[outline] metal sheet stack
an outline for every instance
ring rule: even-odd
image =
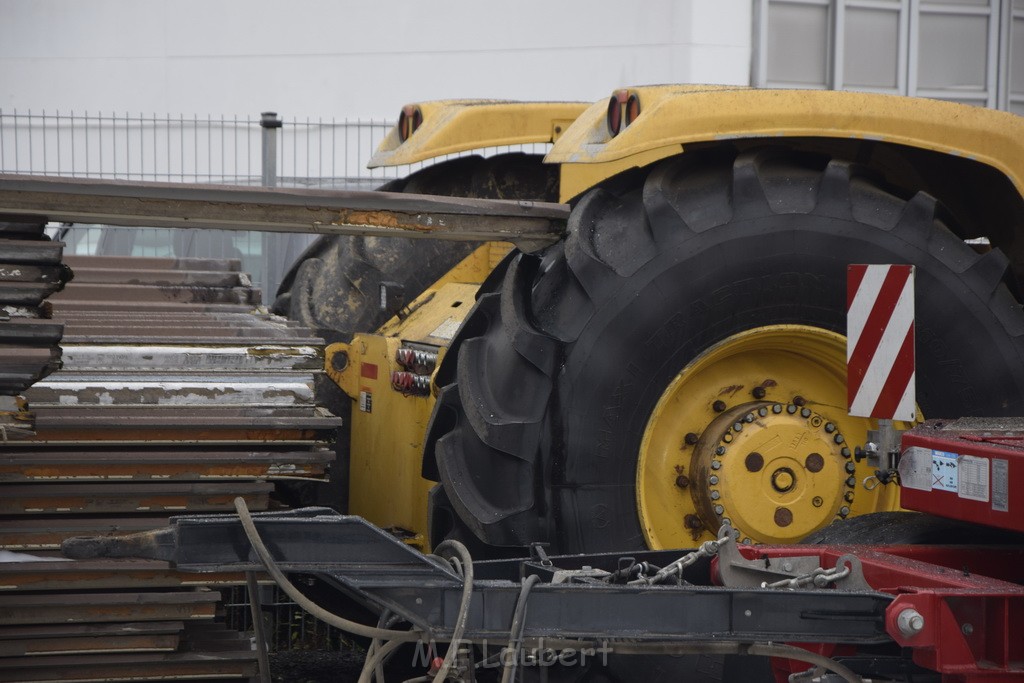
[[[164,526],[169,515],[197,512],[231,512],[235,496],[242,496],[253,511],[275,507],[274,480],[285,478],[322,479],[335,456],[331,442],[340,421],[316,403],[313,387],[322,370],[322,342],[304,329],[259,308],[260,292],[252,287],[238,260],[94,257],[66,257],[75,281],[50,299],[54,324],[64,324],[63,367],[24,391],[35,418],[36,434],[19,442],[0,443],[0,551],[26,552],[51,561],[0,562],[0,680],[137,680],[145,678],[247,678],[255,674],[255,657],[248,639],[213,623],[221,587],[243,584],[244,576],[179,575],[163,563],[132,560],[58,561],[60,541],[68,537],[146,530]],[[34,378],[47,375],[43,363]]]
[[[4,441],[32,435],[33,419],[19,395],[33,383],[61,367],[60,340],[64,325],[49,319],[49,305],[44,301],[53,293],[60,290],[70,278],[70,271],[61,262],[63,244],[51,241],[44,233],[44,223],[28,219],[23,222],[9,219],[0,222],[0,438]]]

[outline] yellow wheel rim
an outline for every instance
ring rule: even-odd
[[[683,548],[711,538],[723,522],[729,522],[749,542],[792,543],[835,520],[869,512],[898,509],[897,485],[878,485],[872,478],[874,467],[853,457],[854,445],[867,443],[867,430],[877,428],[872,420],[848,416],[846,404],[846,339],[841,335],[807,325],[775,325],[744,331],[712,346],[686,366],[669,384],[648,421],[639,452],[636,483],[639,516],[649,548]]]

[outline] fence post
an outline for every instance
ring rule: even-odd
[[[277,183],[277,129],[282,128],[282,121],[278,117],[276,112],[262,112],[260,124],[262,128],[262,185],[266,187],[275,187]]]

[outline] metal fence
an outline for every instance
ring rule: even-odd
[[[367,170],[365,166],[374,149],[390,128],[391,122],[329,119],[281,119],[274,115],[242,117],[81,112],[0,110],[0,172],[39,175],[170,182],[339,189],[373,189],[391,178],[411,172],[413,167]],[[76,225],[60,231],[70,253],[107,255],[239,257],[269,304],[287,269],[314,237],[310,235],[251,232],[209,231]]]

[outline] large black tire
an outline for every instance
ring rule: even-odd
[[[383,282],[393,282],[402,286],[409,302],[479,245],[475,243],[386,237],[322,236],[308,248],[292,267],[279,288],[273,310],[314,330],[329,342],[350,340],[354,333],[374,331],[392,315],[379,308],[379,285]],[[440,163],[383,185],[382,191],[458,197],[558,201],[557,167],[543,165],[541,156],[511,153],[487,158],[468,156]]]
[[[851,263],[907,263],[916,264],[917,399],[927,417],[1021,414],[1024,391],[1024,316],[1010,289],[1008,262],[998,250],[980,256],[958,238],[935,200],[924,193],[897,198],[851,163],[768,150],[733,155],[689,153],[615,179],[583,196],[573,210],[568,238],[537,257],[519,254],[493,291],[482,294],[437,375],[442,389],[428,434],[423,472],[442,481],[454,514],[483,542],[504,547],[547,540],[558,553],[638,549],[645,544],[637,513],[635,482],[640,440],[652,410],[673,377],[702,350],[740,331],[787,322],[845,332],[846,266]]]

